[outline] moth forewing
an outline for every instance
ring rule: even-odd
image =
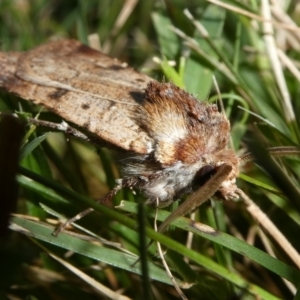
[[[98,137],[104,144],[139,153],[148,153],[151,146],[151,141],[147,133],[136,123],[134,106],[138,105],[142,100],[143,91],[151,79],[145,75],[139,73],[115,59],[109,57],[74,40],[60,40],[36,48],[24,53],[0,53],[0,84],[2,88],[18,95],[22,98],[43,106],[57,114],[66,120],[79,126]]]

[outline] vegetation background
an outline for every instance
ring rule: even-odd
[[[91,1],[0,0],[0,51],[23,51],[56,38],[72,38],[101,47],[102,51],[127,62],[132,66],[159,80],[172,81],[204,101],[217,101],[218,95],[212,77],[216,77],[223,101],[224,110],[232,125],[232,146],[238,154],[246,152],[249,147],[255,154],[259,164],[247,163],[242,165],[238,186],[251,198],[233,202],[209,201],[196,212],[196,220],[219,230],[217,234],[209,234],[202,228],[192,230],[187,219],[181,217],[164,236],[153,232],[153,210],[148,209],[146,214],[147,236],[160,241],[166,251],[165,258],[187,299],[300,299],[298,288],[300,280],[300,238],[300,201],[299,182],[300,166],[298,157],[280,158],[276,163],[264,156],[266,147],[295,146],[299,145],[299,66],[300,32],[298,27],[300,8],[298,1],[255,0],[235,1],[157,1],[139,0]],[[0,245],[0,299],[176,299],[180,298],[163,267],[154,245],[149,250],[154,255],[148,257],[148,270],[141,270],[139,265],[133,265],[142,250],[139,246],[141,225],[136,216],[136,205],[143,196],[121,191],[114,199],[116,205],[124,198],[123,212],[93,205],[92,199],[99,199],[109,191],[120,174],[116,161],[107,149],[96,149],[92,145],[66,137],[60,133],[51,133],[47,130],[28,126],[21,152],[21,168],[17,177],[18,189],[17,215],[12,216],[9,233]],[[57,217],[70,217],[92,204],[97,211],[78,222],[87,230],[80,233],[64,232],[56,238],[51,235],[57,224]],[[23,111],[34,116],[41,111],[29,103],[2,91],[0,95],[0,111],[5,112]],[[42,109],[39,118],[59,122],[60,118]],[[167,208],[159,211],[158,218],[165,219]],[[193,240],[187,231],[194,231]],[[200,24],[207,30],[205,35]],[[2,138],[0,145],[7,143]]]

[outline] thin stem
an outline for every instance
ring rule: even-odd
[[[295,264],[299,269],[300,267],[300,256],[299,254],[286,238],[264,212],[245,194],[242,190],[238,189],[237,192],[246,205],[248,211],[263,227],[276,241]]]

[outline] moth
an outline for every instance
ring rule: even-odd
[[[120,152],[126,159],[123,168],[123,178],[117,181],[116,186],[109,195],[113,195],[124,186],[141,190],[150,204],[164,206],[187,194],[192,194],[160,227],[158,231],[163,231],[169,222],[179,216],[187,214],[213,195],[221,199],[230,200],[238,197],[236,183],[241,159],[232,150],[227,147],[230,135],[230,125],[227,119],[218,109],[216,105],[198,101],[195,97],[171,83],[160,83],[143,74],[137,72],[123,63],[74,40],[57,40],[23,53],[17,52],[0,53],[0,84],[1,88],[42,106],[81,128],[101,146],[108,147]]]

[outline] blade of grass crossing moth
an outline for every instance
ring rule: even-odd
[[[231,171],[232,167],[228,165],[224,164],[219,167],[219,168],[216,174],[209,179],[206,183],[195,192],[188,197],[170,216],[158,227],[158,232],[163,232],[167,227],[169,223],[170,223],[179,217],[183,216],[191,212],[215,194],[215,193],[219,188],[222,183],[227,177]]]

